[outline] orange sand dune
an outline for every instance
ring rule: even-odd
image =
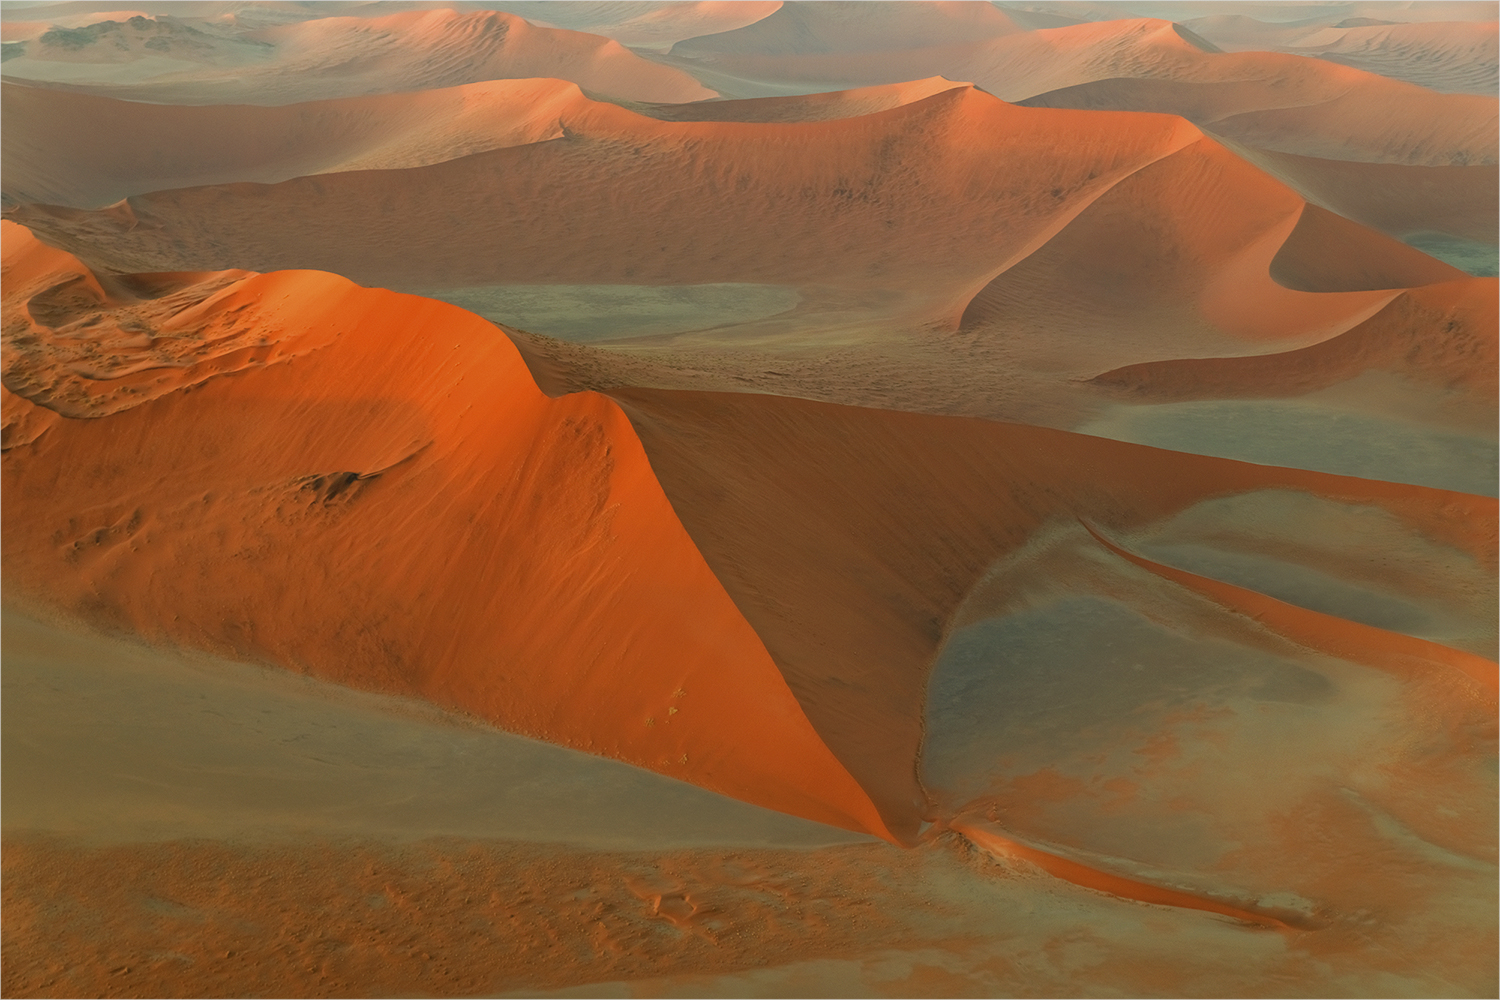
[[[561,116],[562,138],[404,170],[342,172],[275,184],[187,188],[131,198],[102,213],[23,205],[11,216],[96,266],[126,272],[224,268],[331,270],[365,283],[412,289],[505,283],[654,284],[757,282],[903,295],[899,322],[971,326],[1014,285],[1043,323],[1084,309],[1092,317],[1130,312],[1146,340],[1114,337],[1074,358],[1088,373],[1184,353],[1233,352],[1248,342],[1327,339],[1373,314],[1401,288],[1459,278],[1462,273],[1377,234],[1323,219],[1294,193],[1177,119],[1015,108],[965,85],[862,117],[811,122],[659,121],[611,105],[586,103]],[[1329,228],[1348,250],[1330,261],[1318,250],[1316,285],[1299,277],[1293,249]],[[780,117],[799,101],[823,109],[830,98],[751,101],[750,113]],[[852,100],[901,98],[897,88]],[[1052,268],[1051,284],[1036,280],[1038,268]]]
[[[1187,27],[1228,51],[1272,50],[1312,55],[1439,91],[1494,95],[1500,80],[1500,26],[1493,18],[1494,6],[1489,7],[1490,20],[1467,21],[1463,20],[1401,23],[1412,11],[1393,12],[1397,23],[1379,23],[1378,19],[1327,19],[1336,23],[1299,21],[1286,24],[1261,21],[1241,15],[1212,15],[1187,21]]]
[[[132,198],[107,212],[82,213],[25,205],[12,217],[96,266],[126,272],[245,267],[261,271],[311,266],[365,283],[417,289],[500,283],[657,284],[764,282],[911,294],[917,319],[955,323],[965,303],[990,276],[1044,242],[1111,184],[1198,138],[1197,131],[1177,118],[1019,110],[967,86],[859,118],[806,123],[662,122],[603,104],[569,126],[564,138],[406,170],[352,172],[259,185],[188,188]]]
[[[603,35],[635,49],[664,49],[679,41],[696,36],[738,28],[767,16],[781,6],[781,0],[684,0],[680,2],[637,2],[625,4],[609,2],[573,2],[560,6],[551,0],[508,0],[489,5],[517,14],[536,23]]]
[[[910,104],[965,85],[942,77],[846,90],[796,96],[698,102],[674,105],[642,106],[636,110],[653,118],[670,121],[725,121],[775,123],[820,121],[869,115]]]
[[[1200,140],[1134,173],[1097,199],[1039,250],[999,274],[976,294],[963,315],[963,329],[1017,338],[1039,369],[1090,375],[1137,360],[1191,356],[1218,348],[1225,353],[1246,353],[1273,342],[1311,344],[1339,334],[1384,307],[1402,288],[1464,278],[1462,272],[1394,241],[1312,207],[1288,189],[1210,140]],[[1097,335],[1102,323],[1112,332],[1108,338]]]
[[[371,17],[326,17],[221,35],[200,30],[185,22],[141,20],[77,30],[111,37],[80,46],[45,43],[46,35],[28,43],[24,53],[6,62],[6,75],[13,80],[161,103],[200,104],[245,103],[275,105],[371,94],[453,87],[487,80],[550,77],[570,80],[590,92],[631,100],[678,103],[716,96],[680,70],[648,62],[611,39],[585,33],[533,26],[520,17],[498,11],[461,11],[428,8]],[[96,51],[109,53],[109,62],[89,72]],[[131,42],[127,52],[109,42],[116,36]],[[145,45],[160,38],[162,49]],[[140,59],[125,59],[138,48]]]
[[[1485,498],[1176,453],[1023,425],[836,406],[777,396],[620,389],[610,392],[628,412],[674,508],[718,578],[765,643],[822,738],[872,795],[893,830],[911,831],[923,797],[913,765],[922,741],[922,708],[929,670],[964,598],[996,560],[1020,547],[1037,530],[1062,518],[1082,517],[1108,531],[1146,524],[1204,499],[1272,488],[1300,490],[1331,499],[1381,506],[1418,530],[1493,567],[1496,501]]]
[[[1493,563],[1494,500],[1185,455],[1038,428],[834,406],[775,396],[616,390],[625,412],[601,395],[580,392],[550,402],[536,390],[513,347],[489,324],[440,303],[358,288],[325,273],[97,277],[8,224],[6,340],[5,571],[10,590],[149,636],[286,665],[348,684],[426,697],[517,731],[660,770],[774,808],[910,842],[928,808],[916,774],[926,677],[953,615],[986,569],[1044,525],[1081,517],[1107,531],[1132,529],[1211,497],[1278,487],[1383,507],[1432,538]]]
[[[1248,147],[1235,143],[1231,148],[1293,188],[1311,202],[1354,221],[1400,238],[1417,234],[1437,232],[1485,243],[1495,243],[1500,207],[1500,165],[1451,166],[1415,166],[1387,163],[1371,163],[1303,156]]]
[[[1157,402],[1204,399],[1288,397],[1317,391],[1372,370],[1394,373],[1437,390],[1470,394],[1492,416],[1497,394],[1497,289],[1495,279],[1471,279],[1404,291],[1372,317],[1337,337],[1296,351],[1250,357],[1182,359],[1125,366],[1099,375],[1093,383],[1129,392],[1135,398]]]
[[[837,28],[830,14],[817,5],[792,4],[748,28],[680,43],[672,49],[672,64],[713,73],[720,90],[731,94],[735,78],[772,84],[795,81],[807,89],[858,86],[939,75],[970,81],[1005,100],[1060,107],[1153,111],[1180,114],[1218,134],[1264,148],[1310,156],[1419,165],[1493,162],[1496,142],[1496,100],[1492,95],[1446,94],[1320,59],[1279,53],[1223,53],[1175,23],[1148,18],[1104,21],[1022,32],[976,31],[967,38],[923,39],[871,24],[871,35],[837,47],[786,45],[780,50],[760,40],[781,19],[789,36],[796,30],[817,36],[817,28],[793,22],[828,21],[817,26],[831,35]]]
[[[224,285],[106,290],[73,262],[5,224],[6,389],[65,415],[4,452],[5,580],[9,597],[40,600],[153,639],[207,647],[242,659],[269,661],[358,687],[422,696],[518,732],[657,770],[743,799],[833,824],[889,836],[871,802],[813,731],[776,667],[678,522],[622,412],[608,399],[588,392],[553,401],[539,393],[510,342],[483,320],[444,304],[361,288],[326,273],[294,272],[240,277]],[[134,333],[137,364],[120,344],[99,348],[98,332]]]
[[[54,89],[6,84],[0,90],[7,127],[0,178],[7,203],[40,202],[82,208],[102,207],[132,195],[173,188],[235,182],[273,183],[301,176],[364,169],[396,169],[433,164],[471,154],[564,137],[566,129],[587,130],[592,120],[612,115],[566,80],[491,81],[450,88],[266,107],[254,105],[190,106],[138,103]],[[638,106],[651,118],[674,121],[796,122],[858,117],[919,101],[963,84],[937,79],[798,98]]]
[[[1111,76],[1102,73],[1024,96],[1024,103],[1035,106],[1151,111],[1181,114],[1214,134],[1262,149],[1330,159],[1423,166],[1455,166],[1495,162],[1496,99],[1488,96],[1437,93],[1421,87],[1315,59],[1275,53],[1202,53],[1184,45],[1158,45],[1143,67],[1111,67]],[[1152,37],[1166,38],[1160,29]]]
[[[711,54],[716,62],[723,56],[767,57],[825,55],[856,52],[887,52],[900,49],[972,43],[977,40],[1013,34],[1025,30],[1013,15],[989,4],[977,4],[947,0],[914,0],[908,3],[856,5],[830,0],[806,0],[781,4],[773,13],[747,26],[683,41],[672,48],[673,55]]]
[[[2,90],[7,139],[0,152],[5,198],[11,202],[46,202],[82,208],[102,207],[130,195],[170,188],[243,181],[272,183],[300,176],[355,169],[392,169],[426,165],[480,152],[561,137],[563,116],[585,112],[591,104],[575,85],[558,79],[481,82],[460,87],[266,107],[252,105],[188,106],[138,103],[52,89],[5,84]]]

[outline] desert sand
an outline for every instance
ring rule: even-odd
[[[1499,544],[1494,4],[1316,3],[396,3],[43,3],[5,8],[3,74],[0,481],[4,618],[3,987],[7,995],[1494,995]]]

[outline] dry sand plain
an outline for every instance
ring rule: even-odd
[[[1497,974],[1497,15],[1485,2],[438,2],[76,2],[0,8],[3,401],[3,993],[12,996],[1494,996]]]

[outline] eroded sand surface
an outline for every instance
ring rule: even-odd
[[[6,4],[3,26],[3,420],[3,993],[15,996],[424,995],[1493,996],[1497,988],[1497,188],[1496,5],[1484,2],[568,3],[101,3]]]

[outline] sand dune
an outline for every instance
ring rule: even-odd
[[[815,4],[795,4],[743,29],[679,43],[669,59],[728,95],[749,96],[884,83],[936,75],[969,81],[1006,100],[1040,106],[1149,111],[1183,115],[1212,134],[1268,153],[1341,162],[1435,168],[1494,164],[1496,105],[1492,86],[1472,86],[1473,93],[1440,94],[1416,84],[1367,71],[1355,61],[1347,65],[1285,52],[1223,52],[1182,26],[1153,18],[1123,19],[1119,8],[1100,9],[1090,22],[1027,31],[1000,22],[972,28],[968,38],[906,31],[870,17],[867,28],[835,44],[816,40],[840,35],[834,16]],[[1446,224],[1494,232],[1493,212],[1477,216],[1467,194],[1484,180],[1429,171],[1422,200],[1440,218],[1469,218],[1476,222]],[[1392,43],[1385,62],[1401,59],[1425,67],[1433,53]],[[1380,198],[1369,175],[1338,204],[1364,205]],[[1466,22],[1456,27],[1492,47],[1493,28]],[[1330,164],[1319,171],[1322,189],[1341,184],[1344,175]],[[1474,66],[1472,47],[1459,46],[1451,56],[1456,66]],[[1433,35],[1442,25],[1411,25],[1417,36]],[[905,18],[945,23],[936,13],[922,19],[915,4]],[[1282,178],[1293,183],[1309,169],[1305,163]],[[1369,207],[1359,218],[1387,228]],[[1280,159],[1273,154],[1261,165],[1277,173]]]
[[[1463,278],[1456,269],[1303,203],[1294,193],[1211,141],[1201,140],[1131,175],[1100,197],[1036,252],[1000,273],[973,298],[963,315],[964,330],[1006,332],[1037,369],[1084,374],[1090,366],[1120,367],[1109,358],[1194,356],[1216,343],[1242,354],[1265,349],[1275,341],[1311,344],[1336,336],[1380,309],[1403,288]],[[1340,239],[1340,253],[1329,255],[1326,244]],[[1106,339],[1095,332],[1102,321],[1112,332]]]
[[[1311,55],[1440,91],[1493,95],[1500,84],[1500,28],[1495,20],[1394,23],[1358,18],[1280,24],[1242,15],[1214,15],[1189,20],[1186,26],[1228,51],[1279,51]]]
[[[1128,392],[1134,399],[1163,402],[1196,399],[1285,397],[1317,391],[1372,371],[1389,372],[1449,395],[1461,394],[1470,398],[1477,421],[1487,422],[1496,402],[1496,285],[1494,279],[1473,279],[1448,285],[1439,284],[1404,292],[1367,320],[1340,335],[1296,351],[1250,357],[1182,359],[1127,366],[1098,375],[1093,383]]]
[[[1268,340],[1312,342],[1341,332],[1375,312],[1400,288],[1456,279],[1461,272],[1377,235],[1347,225],[1335,235],[1361,251],[1329,258],[1311,233],[1334,226],[1289,190],[1174,118],[1014,108],[972,88],[958,86],[873,114],[813,122],[661,121],[608,105],[586,103],[563,115],[564,137],[404,170],[340,172],[275,184],[187,188],[131,198],[102,213],[23,205],[10,216],[97,266],[127,272],[223,268],[330,270],[365,283],[409,289],[536,283],[649,285],[747,282],[830,288],[886,297],[886,322],[981,325],[1015,285],[1030,311],[1133,310],[1154,331],[1154,343],[1112,337],[1107,355],[1080,354],[1090,374],[1175,351],[1230,350]],[[783,118],[798,99],[723,103],[726,116]],[[901,100],[912,92],[899,88],[838,98],[855,102]],[[1184,317],[1175,327],[1149,311],[1160,304]],[[1041,267],[1055,271],[1047,293],[1034,277]],[[806,100],[815,116],[829,99]],[[405,220],[448,220],[411,227]]]
[[[683,42],[673,48],[674,63],[753,81],[804,81],[852,87],[939,75],[972,82],[1005,100],[1057,106],[1144,110],[1180,114],[1220,134],[1269,149],[1363,161],[1438,165],[1494,160],[1496,102],[1491,95],[1439,94],[1425,88],[1322,60],[1273,52],[1223,53],[1173,22],[1147,18],[1088,23],[1031,31],[1004,30],[1000,25],[929,39],[867,18],[869,36],[856,33],[837,45],[817,45],[820,31],[832,35],[839,30],[834,15],[816,4],[793,4],[745,29]],[[782,20],[789,43],[766,38]],[[917,19],[920,8],[913,3],[907,17]]]
[[[776,660],[820,734],[899,828],[923,796],[912,766],[922,739],[921,706],[929,672],[954,615],[991,565],[1058,518],[1098,519],[1118,531],[1145,524],[1205,499],[1264,489],[1291,489],[1353,503],[1375,505],[1488,566],[1492,563],[1494,500],[1451,493],[1208,459],[1031,427],[831,406],[781,397],[620,389],[610,393],[626,407],[675,509],[714,571]]]
[[[517,731],[653,768],[760,804],[909,841],[928,809],[913,769],[921,739],[921,689],[950,617],[993,561],[1057,518],[1084,517],[1110,531],[1137,527],[1206,497],[1282,486],[1377,505],[1481,559],[1493,540],[1493,501],[1168,453],[1037,428],[835,407],[776,397],[616,390],[636,433],[611,402],[587,392],[547,402],[495,328],[445,305],[366,290],[314,272],[94,279],[74,261],[8,224],[8,325],[7,389],[64,416],[7,450],[7,524],[45,524],[6,547],[7,576],[20,591],[143,634],[293,666],[346,684],[430,698]],[[750,761],[734,752],[757,732],[785,732],[783,753]],[[245,577],[233,594],[207,583],[241,566]],[[317,599],[273,581],[317,579]],[[686,636],[672,608],[696,608]],[[729,707],[753,697],[765,714]],[[445,635],[437,650],[415,637]]]
[[[371,17],[327,17],[244,30],[212,32],[172,18],[108,21],[38,37],[5,63],[5,76],[13,81],[75,89],[108,96],[161,103],[274,105],[383,93],[451,87],[488,80],[551,77],[566,79],[592,92],[641,101],[692,101],[716,96],[681,71],[647,62],[610,38],[536,26],[500,10],[467,12],[428,8]]]
[[[81,208],[100,208],[130,196],[174,188],[234,182],[274,183],[302,176],[366,169],[397,169],[434,164],[481,152],[561,138],[567,129],[586,131],[595,119],[611,120],[611,111],[586,98],[576,85],[559,79],[489,81],[457,87],[267,107],[252,105],[188,106],[130,102],[49,88],[2,85],[8,137],[3,150],[3,191],[7,203],[38,202]],[[909,104],[963,85],[938,78],[790,100],[732,101],[637,106],[641,114],[667,121],[800,122],[859,117]],[[70,129],[54,128],[57,120],[68,120]]]
[[[442,304],[359,288],[329,274],[296,272],[240,278],[184,309],[191,288],[164,295],[107,296],[21,230],[6,225],[7,389],[70,415],[5,455],[6,576],[9,589],[158,640],[180,641],[244,658],[275,662],[356,687],[418,695],[519,732],[646,767],[773,808],[886,835],[868,799],[812,731],[774,664],[683,532],[623,415],[608,399],[587,393],[552,402],[538,392],[509,342],[482,320]],[[99,368],[94,329],[133,331],[145,360],[116,369]],[[206,345],[168,360],[156,357],[172,341]],[[247,330],[253,345],[215,355]],[[59,490],[77,501],[65,512],[54,503]]]
[[[481,152],[561,137],[563,118],[585,112],[591,104],[574,84],[558,80],[489,81],[451,88],[268,107],[241,105],[203,107],[137,103],[52,89],[5,84],[2,93],[8,132],[3,154],[3,185],[7,202],[45,202],[84,208],[102,207],[126,197],[169,188],[233,182],[273,183],[301,176],[359,169],[394,169],[426,165]],[[58,120],[69,121],[70,129],[55,128]]]
[[[1500,166],[1486,165],[1455,167],[1412,166],[1403,164],[1360,162],[1304,156],[1231,144],[1234,150],[1290,186],[1309,201],[1359,223],[1400,238],[1436,232],[1492,245],[1496,240],[1495,218],[1500,217],[1496,191],[1500,189]]]
[[[647,2],[626,4],[607,2],[573,2],[560,7],[549,0],[508,0],[487,5],[516,14],[536,23],[607,36],[634,49],[664,49],[679,41],[705,34],[732,30],[766,17],[781,6],[781,0],[681,0],[677,2]]]
[[[1112,183],[1197,138],[1196,130],[1177,119],[1015,109],[966,86],[863,117],[809,123],[663,122],[602,104],[564,138],[407,170],[340,173],[278,184],[191,188],[132,198],[110,211],[91,214],[24,205],[11,216],[99,267],[132,272],[203,269],[222,259],[260,271],[311,266],[366,283],[416,289],[508,283],[641,284],[748,282],[899,290],[918,319],[953,321],[988,276],[1032,251]]]

